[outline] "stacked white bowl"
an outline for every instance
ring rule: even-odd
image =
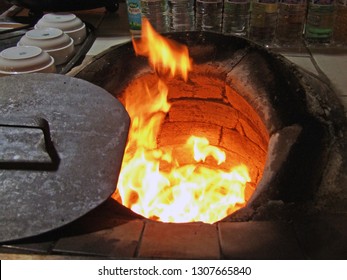
[[[35,29],[43,28],[47,28],[51,27],[60,29],[68,35],[74,40],[74,44],[77,45],[81,44],[85,40],[87,32],[85,24],[75,14],[67,13],[48,13],[43,16],[37,23],[35,26]]]
[[[53,73],[57,71],[54,64],[54,59],[47,53],[40,48],[35,46],[16,46],[3,50],[0,54],[0,76],[3,76],[15,74],[23,74],[36,72],[47,73]]]
[[[39,47],[53,57],[55,61],[55,65],[59,65],[67,62],[73,56],[74,52],[74,44],[73,39],[66,34],[62,30],[55,28],[43,28],[41,29],[34,29],[27,32],[18,42],[18,46],[35,46]]]
[[[16,47],[9,48],[4,50],[0,53],[0,76],[15,74],[38,72],[44,72],[49,73],[56,72],[56,66],[68,62],[75,52],[75,46],[80,44],[85,40],[87,33],[85,24],[76,15],[69,13],[47,13],[37,23],[34,29],[27,32],[19,41]]]

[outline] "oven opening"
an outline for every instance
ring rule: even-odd
[[[187,47],[165,38],[155,32],[145,20],[142,39],[133,39],[134,48],[137,54],[147,56],[153,70],[132,80],[119,97],[131,117],[131,125],[116,192],[113,196],[116,200],[137,213],[152,220],[167,222],[189,222],[200,221],[208,223],[214,223],[228,216],[245,205],[252,194],[264,168],[268,139],[266,128],[252,107],[218,77],[211,77],[211,73],[216,72],[213,67],[203,65],[195,67],[189,55]]]
[[[154,220],[169,222],[185,222],[200,221],[211,223],[221,220],[245,205],[254,191],[264,169],[268,140],[268,136],[265,126],[253,108],[234,90],[222,80],[210,76],[213,67],[198,66],[190,73],[187,82],[179,78],[168,78],[166,87],[163,92],[158,92],[158,76],[154,73],[148,73],[133,80],[119,98],[125,106],[132,120],[121,173],[114,198],[137,213]]]

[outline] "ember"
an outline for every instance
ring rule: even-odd
[[[211,223],[218,221],[245,205],[245,191],[246,183],[250,181],[247,167],[243,164],[226,170],[222,165],[227,159],[225,153],[221,148],[211,145],[208,139],[192,135],[179,147],[166,146],[158,147],[157,138],[164,119],[170,109],[170,105],[167,100],[168,88],[164,78],[168,72],[172,78],[179,73],[186,81],[188,77],[188,73],[192,68],[192,63],[186,47],[162,37],[153,30],[148,21],[144,21],[141,40],[133,40],[134,48],[137,54],[148,56],[150,65],[156,70],[155,82],[149,79],[145,83],[143,79],[135,80],[132,87],[126,89],[123,95],[123,101],[132,121],[116,193],[112,196],[127,207],[140,214],[151,219],[167,222],[180,222],[201,221]],[[182,155],[191,157],[189,164],[180,160]]]

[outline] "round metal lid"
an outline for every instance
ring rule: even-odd
[[[106,91],[86,81],[57,74],[30,74],[0,77],[0,242],[37,235],[62,226],[71,222],[85,214],[106,200],[115,190],[126,142],[130,120],[126,111],[119,101]]]

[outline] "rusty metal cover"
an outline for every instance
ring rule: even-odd
[[[0,242],[18,239],[40,234],[62,226],[71,222],[85,214],[106,200],[115,190],[126,142],[130,120],[126,111],[119,101],[106,91],[86,81],[57,74],[27,74],[0,78]]]

